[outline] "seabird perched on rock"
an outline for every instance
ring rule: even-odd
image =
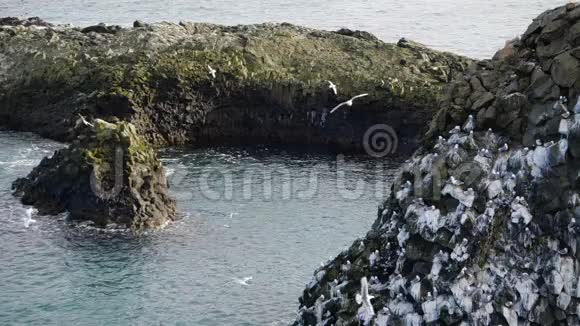
[[[451,184],[456,185],[461,185],[465,184],[463,182],[458,180],[453,176],[451,176],[450,179]]]
[[[347,101],[343,102],[339,104],[330,111],[330,114],[334,113],[337,110],[341,107],[346,105],[347,106],[352,107],[353,105],[353,101],[356,99],[368,96],[368,94],[364,93],[366,94],[362,94],[355,96]]]
[[[524,198],[519,196],[514,199],[510,207],[512,211],[511,214],[511,218],[512,218],[511,222],[515,224],[519,223],[521,219],[525,226],[529,224],[533,218],[532,214],[531,214]]]
[[[361,281],[361,288],[360,293],[357,293],[355,297],[357,304],[361,305],[358,311],[358,318],[364,322],[369,323],[372,319],[375,314],[371,301],[374,297],[368,294],[368,282],[366,277],[362,277],[360,283]]]
[[[461,127],[458,125],[456,126],[448,132],[450,133],[448,134],[457,134],[461,132]]]
[[[505,144],[500,148],[497,150],[500,152],[507,152],[509,149],[509,147],[507,143],[503,143]]]
[[[436,254],[434,255],[433,259],[433,263],[430,271],[429,278],[433,280],[437,280],[439,276],[440,271],[443,269],[445,263],[446,265],[449,259],[449,255],[441,250]]]
[[[79,118],[80,118],[78,122],[77,121],[77,126],[81,123],[86,126],[92,128],[94,128],[94,126],[93,124],[88,122],[81,114],[78,114]]]
[[[370,254],[369,259],[370,266],[373,266],[379,258],[379,250],[376,250]]]
[[[349,272],[351,269],[351,263],[349,259],[348,261],[347,259],[346,264],[341,265],[341,271],[347,273],[345,272]]]
[[[440,136],[438,136],[438,140],[436,146],[435,144],[434,149],[436,149],[441,148],[441,147],[446,145],[447,141],[444,137]]]
[[[463,267],[457,277],[457,279],[459,279],[465,277],[469,277],[469,274],[467,272],[467,267]]]
[[[332,90],[335,95],[338,95],[337,87],[333,82],[328,80],[329,81],[327,81],[329,85],[328,84],[328,88]]]
[[[448,165],[452,168],[456,168],[466,160],[468,156],[467,152],[461,148],[458,144],[455,144],[446,154],[446,161]]]
[[[317,321],[317,325],[321,325],[322,324],[322,320],[324,309],[324,304],[323,304],[325,299],[324,295],[320,294],[322,295],[316,300],[315,304],[315,308]]]
[[[329,285],[330,291],[329,289],[330,294],[330,298],[332,299],[337,296],[337,291],[336,287],[337,287],[339,283],[337,279],[334,279],[333,281],[329,283]]]
[[[211,74],[212,78],[216,78],[216,73],[217,71],[209,65],[207,66],[210,76]]]
[[[413,191],[412,184],[410,181],[406,181],[405,183],[401,185],[401,189],[398,191],[397,192],[395,196],[396,196],[397,200],[401,201],[401,202],[408,198],[412,192]]]
[[[475,120],[473,115],[469,115],[467,120],[464,125],[463,128],[464,131],[469,133],[475,130]]]
[[[421,296],[421,279],[419,275],[416,275],[414,279],[412,280],[410,285],[409,292],[413,298],[416,302],[420,302]]]

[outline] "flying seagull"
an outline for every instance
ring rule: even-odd
[[[212,77],[212,78],[216,78],[216,72],[218,72],[209,65],[206,67],[208,67],[209,73]]]
[[[330,111],[330,114],[334,113],[337,110],[341,107],[345,105],[352,107],[354,99],[361,98],[369,95],[365,93],[366,94],[363,94],[355,96],[349,100],[341,103],[339,104]]]
[[[249,277],[245,277],[241,279],[235,278],[233,278],[234,281],[239,284],[244,286],[248,286],[250,284],[246,283],[254,278],[251,276]]]
[[[327,81],[329,85],[328,88],[332,90],[336,96],[337,94],[338,96],[337,87],[333,82],[329,81]]]

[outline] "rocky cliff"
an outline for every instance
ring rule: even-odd
[[[55,214],[68,211],[73,219],[93,221],[101,226],[113,223],[138,229],[162,226],[175,215],[175,204],[168,196],[162,168],[150,146],[269,143],[333,146],[345,150],[361,150],[361,138],[370,125],[385,122],[400,130],[401,142],[413,148],[441,98],[441,89],[472,61],[459,56],[433,51],[413,42],[402,40],[396,45],[383,43],[368,33],[348,30],[326,32],[285,24],[271,24],[229,27],[206,24],[172,23],[147,24],[136,22],[133,28],[101,25],[78,28],[51,25],[37,18],[26,19],[4,18],[0,20],[0,125],[16,130],[33,131],[43,136],[73,143],[70,147],[43,161],[29,176],[14,183],[15,192],[25,204],[37,206],[42,214]],[[361,92],[369,94],[332,115],[329,109]],[[91,124],[80,116],[95,122],[96,134],[78,133],[78,127]],[[123,153],[117,159],[118,149]]]
[[[157,146],[185,144],[268,143],[329,145],[349,149],[359,149],[361,136],[368,127],[378,122],[387,123],[400,131],[401,142],[415,144],[436,110],[443,86],[468,65],[470,60],[455,55],[433,51],[405,39],[397,44],[385,44],[366,32],[345,30],[327,32],[285,24],[270,24],[230,27],[206,24],[136,23],[134,28],[101,25],[82,28],[55,26],[36,20],[2,19],[0,30],[0,124],[12,129],[32,131],[54,139],[70,141],[74,135],[71,129],[78,114],[113,122],[119,120],[131,122],[148,141]],[[361,93],[369,93],[367,97],[333,115],[328,114],[329,109],[341,102]],[[330,88],[328,80],[337,84],[337,94]]]
[[[111,124],[101,120],[95,120],[92,124],[80,118],[75,129],[78,136],[69,147],[58,151],[51,158],[45,158],[27,177],[14,181],[13,188],[16,195],[21,197],[23,204],[36,206],[41,214],[53,215],[68,212],[71,220],[91,221],[100,227],[110,226],[127,227],[135,230],[160,228],[175,218],[176,209],[174,201],[169,197],[164,170],[155,152],[149,144],[139,136],[134,126],[128,123]]]
[[[369,233],[335,258],[317,269],[300,300],[301,306],[297,325],[542,325],[580,325],[580,253],[577,234],[580,229],[580,5],[571,3],[539,15],[520,38],[509,42],[492,59],[474,63],[465,74],[448,88],[447,98],[432,122],[426,142],[404,165],[387,201],[378,209],[378,217]]]

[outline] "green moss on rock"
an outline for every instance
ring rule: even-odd
[[[42,214],[53,215],[68,211],[72,220],[91,220],[101,227],[112,223],[138,230],[149,228],[158,229],[175,218],[175,203],[168,194],[166,180],[163,168],[151,146],[139,136],[135,127],[125,122],[114,124],[99,120],[95,120],[93,128],[88,128],[82,131],[78,139],[67,148],[56,152],[52,158],[47,158],[25,178],[17,180],[13,186],[16,194],[21,196],[24,204],[36,206]]]

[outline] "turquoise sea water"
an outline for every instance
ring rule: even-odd
[[[335,155],[309,153],[293,150],[218,148],[199,150],[175,149],[161,152],[168,173],[172,192],[177,199],[182,218],[161,231],[134,238],[131,234],[97,230],[85,225],[72,225],[66,221],[66,216],[54,217],[31,216],[36,222],[25,228],[26,211],[10,193],[10,184],[17,177],[26,175],[42,158],[62,146],[27,134],[0,133],[0,281],[0,325],[284,325],[293,320],[298,306],[297,299],[316,267],[367,231],[374,219],[377,206],[398,162],[379,163],[366,159],[347,157],[338,161]],[[246,287],[235,280],[252,276]]]

